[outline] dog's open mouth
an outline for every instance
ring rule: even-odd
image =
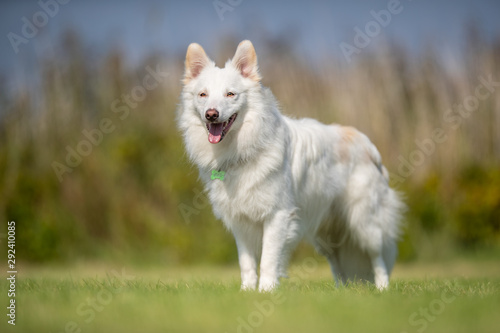
[[[206,125],[209,132],[208,137],[209,142],[213,144],[219,143],[229,131],[237,116],[235,112],[226,122],[218,123],[207,123]]]

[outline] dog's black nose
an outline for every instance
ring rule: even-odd
[[[209,109],[208,111],[207,109],[205,116],[207,120],[211,121],[215,121],[217,120],[219,116],[219,112],[215,109]]]

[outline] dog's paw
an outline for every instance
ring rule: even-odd
[[[256,284],[242,284],[240,290],[243,291],[252,291],[256,290]]]
[[[385,274],[381,274],[383,275],[376,276],[375,279],[375,284],[378,290],[383,291],[383,290],[387,290],[389,286],[389,279],[387,275]]]
[[[263,278],[261,277],[259,284],[259,292],[271,292],[276,289],[279,284],[279,283],[278,279],[270,278]]]

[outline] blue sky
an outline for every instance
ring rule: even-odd
[[[110,47],[119,47],[126,52],[128,59],[132,64],[154,51],[160,51],[166,54],[182,54],[189,43],[195,41],[203,45],[209,54],[215,54],[220,41],[224,36],[233,35],[240,39],[251,39],[258,48],[263,36],[286,36],[294,41],[294,51],[299,56],[314,61],[319,55],[342,57],[340,42],[353,43],[355,27],[363,28],[373,19],[371,11],[387,10],[389,2],[398,0],[346,1],[307,1],[221,0],[220,3],[237,4],[223,14],[224,20],[220,19],[212,0],[174,1],[145,0],[141,1],[122,1],[72,0],[65,4],[60,4],[56,14],[48,18],[47,23],[25,44],[18,44],[19,53],[15,53],[8,36],[10,32],[22,37],[23,17],[31,21],[42,9],[36,0],[30,1],[0,1],[0,31],[2,36],[0,48],[0,75],[9,79],[29,74],[36,66],[36,59],[53,53],[62,33],[69,28],[78,32],[88,48],[98,55],[105,53]],[[381,29],[367,48],[376,48],[384,38],[394,39],[407,47],[411,53],[418,53],[426,43],[433,42],[437,47],[437,51],[447,55],[461,52],[465,23],[476,22],[484,38],[494,38],[500,36],[500,1],[486,0],[473,1],[413,0],[400,0],[400,12],[392,16],[389,24]],[[57,0],[40,0],[48,4]],[[43,14],[38,14],[38,18],[43,20]]]

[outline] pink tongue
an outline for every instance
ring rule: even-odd
[[[218,143],[221,139],[223,130],[223,123],[214,123],[209,125],[209,134],[208,139],[210,143],[214,144]]]

